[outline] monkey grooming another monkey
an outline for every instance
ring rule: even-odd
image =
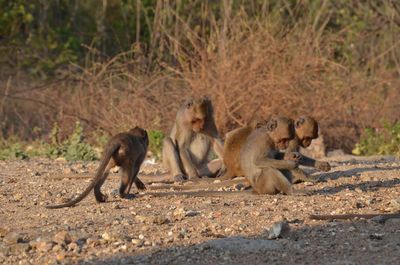
[[[224,172],[221,172],[221,179],[231,179],[236,176],[243,176],[239,161],[239,153],[246,139],[254,129],[252,126],[247,126],[238,128],[226,134],[223,156]],[[301,147],[305,148],[309,146],[312,140],[318,138],[318,124],[311,116],[303,116],[295,121],[295,136],[289,143],[284,153],[279,154],[274,158],[279,159],[283,159],[290,160],[294,152],[297,156]],[[329,163],[315,160],[301,154],[299,162],[300,165],[314,167],[323,171],[329,171],[330,167]],[[292,171],[293,181],[295,183],[302,181],[313,181],[315,180],[306,175],[304,171],[299,168],[297,168]],[[256,128],[262,125],[262,122],[255,125]]]
[[[316,120],[309,116],[301,116],[294,122],[295,132],[295,136],[289,143],[285,156],[287,155],[290,156],[294,152],[300,152],[300,147],[306,148],[311,145],[312,140],[318,138],[318,124]],[[330,165],[328,162],[318,161],[303,155],[302,154],[299,163],[300,165],[312,167],[316,168],[322,171],[330,171]],[[301,181],[314,181],[314,179],[310,178],[304,171],[299,168],[297,168],[292,171],[293,179],[293,184]]]
[[[261,121],[253,120],[250,124],[233,130],[227,133],[225,137],[223,152],[223,164],[222,169],[219,173],[218,177],[224,180],[231,179],[235,177],[239,177],[244,176],[240,166],[239,159],[240,155],[240,151],[247,138],[251,133],[255,129],[265,125],[265,120]],[[283,157],[279,159],[283,159]]]
[[[187,100],[180,108],[177,113],[175,122],[171,131],[170,136],[165,138],[163,142],[163,149],[162,154],[164,166],[169,170],[175,180],[181,181],[187,179],[197,179],[203,176],[211,177],[216,175],[221,166],[223,144],[219,135],[215,124],[212,104],[210,100],[205,98],[195,98]],[[219,158],[210,162],[210,157],[212,148]]]
[[[139,190],[143,190],[146,189],[145,185],[137,176],[141,165],[146,155],[149,142],[146,130],[139,127],[135,127],[127,132],[117,134],[110,139],[106,145],[101,162],[95,177],[88,187],[77,197],[68,202],[58,205],[47,205],[46,208],[53,209],[73,206],[87,196],[92,189],[94,189],[95,198],[97,202],[106,202],[106,197],[100,190],[108,175],[111,168],[117,166],[121,167],[122,172],[119,193],[121,198],[126,198],[130,191],[133,181]]]
[[[227,133],[225,137],[223,152],[223,170],[219,173],[221,173],[219,177],[223,180],[231,179],[237,177],[244,176],[240,166],[239,160],[241,147],[243,146],[247,138],[251,133],[254,129],[250,126],[245,126],[233,130]]]
[[[276,194],[280,192],[288,195],[293,194],[291,170],[295,169],[298,165],[298,161],[301,155],[295,153],[288,157],[292,160],[275,159],[280,154],[279,149],[286,149],[289,143],[295,136],[294,128],[292,120],[284,117],[274,117],[265,124],[254,130],[247,138],[240,151],[240,156],[239,160],[241,169],[245,177],[250,183],[255,193],[262,194]]]

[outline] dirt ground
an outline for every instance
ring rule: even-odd
[[[309,214],[378,213],[394,213],[400,211],[400,161],[392,157],[368,157],[338,156],[325,159],[332,164],[331,171],[324,173],[307,170],[320,180],[316,183],[296,183],[295,188],[309,190],[309,196],[287,196],[283,195],[267,196],[254,195],[239,184],[227,184],[227,188],[218,188],[204,192],[193,190],[181,191],[197,187],[204,189],[205,183],[172,184],[176,188],[162,189],[162,184],[154,183],[161,179],[159,165],[148,163],[143,167],[141,178],[147,185],[149,190],[130,199],[121,199],[112,195],[119,184],[118,175],[114,173],[106,182],[102,189],[109,197],[108,203],[97,204],[92,193],[75,207],[52,210],[43,207],[50,203],[59,203],[80,193],[89,184],[99,162],[67,162],[62,160],[34,159],[23,161],[0,161],[0,264],[267,264],[397,264],[400,257],[400,219],[390,219],[384,222],[377,218],[370,220],[361,219],[349,220],[317,221],[309,219]],[[278,230],[282,224],[284,228],[278,239],[269,239],[271,226]],[[219,182],[211,181],[212,185],[223,185]]]

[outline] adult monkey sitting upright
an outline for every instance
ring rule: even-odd
[[[223,144],[216,127],[214,117],[212,102],[206,97],[201,98],[193,98],[185,101],[183,105],[178,110],[175,121],[169,136],[164,139],[163,144],[163,149],[162,153],[164,166],[171,172],[175,180],[181,181],[187,179],[196,179],[203,176],[211,177],[216,175],[222,164],[222,156]],[[219,159],[210,160],[211,151],[213,148]]]

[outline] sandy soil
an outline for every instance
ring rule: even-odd
[[[92,193],[75,207],[52,210],[43,207],[49,203],[59,203],[80,193],[89,183],[99,162],[79,162],[71,163],[60,160],[34,159],[27,161],[0,161],[0,264],[264,264],[397,264],[400,257],[400,219],[391,219],[386,221],[358,219],[352,220],[315,221],[309,218],[309,214],[374,213],[394,213],[400,211],[400,161],[392,157],[357,158],[350,156],[340,156],[327,159],[332,165],[332,171],[324,173],[308,170],[311,174],[320,180],[316,183],[296,183],[295,188],[309,191],[309,196],[258,196],[236,184],[227,184],[226,188],[210,189],[206,192],[196,191],[196,187],[204,188],[208,182],[175,184],[169,189],[157,183],[151,184],[165,178],[158,177],[162,172],[158,165],[145,164],[140,178],[150,187],[148,191],[130,199],[121,199],[111,195],[119,184],[118,174],[112,174],[103,187],[103,191],[109,195],[108,203],[97,204]],[[283,224],[284,229],[278,239],[269,239],[271,227],[279,228]]]

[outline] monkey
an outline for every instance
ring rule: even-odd
[[[244,143],[246,139],[254,129],[258,128],[265,124],[265,120],[254,119],[250,121],[247,125],[233,130],[229,132],[225,135],[225,139],[223,149],[223,165],[217,177],[221,178],[222,180],[226,180],[231,179],[235,177],[242,177],[243,173],[240,167],[239,158],[240,150]]]
[[[310,219],[319,220],[323,220],[342,219],[349,219],[360,218],[369,219],[377,217],[381,217],[379,221],[386,221],[387,219],[396,218],[400,218],[400,213],[386,214],[381,213],[383,214],[349,214],[329,215],[310,215],[309,217]]]
[[[110,169],[116,166],[120,166],[122,171],[121,178],[121,182],[119,190],[119,194],[121,198],[127,198],[133,183],[140,190],[145,190],[146,186],[137,176],[141,165],[145,158],[149,143],[147,132],[142,128],[136,126],[127,132],[117,134],[109,140],[105,147],[103,157],[94,179],[86,189],[77,197],[63,204],[57,205],[47,205],[46,208],[53,209],[73,206],[74,205],[86,197],[93,188],[96,200],[99,203],[106,201],[106,196],[100,192],[101,187],[105,181],[109,173]]]
[[[274,117],[257,128],[250,133],[240,151],[239,161],[241,169],[245,177],[250,183],[255,194],[276,194],[282,192],[283,194],[290,195],[295,193],[292,187],[292,177],[291,170],[297,168],[301,156],[298,152],[286,157],[291,160],[276,159],[275,157],[280,154],[279,150],[287,149],[289,143],[295,136],[294,125],[292,120],[284,117]]]
[[[311,145],[312,140],[318,138],[318,125],[317,121],[313,118],[309,116],[301,116],[294,121],[295,132],[295,136],[289,143],[285,155],[290,156],[294,152],[300,152],[300,147],[306,148]],[[305,166],[313,167],[318,169],[322,171],[329,171],[331,167],[329,163],[321,161],[315,160],[304,155],[302,155],[299,164]],[[297,168],[292,171],[293,179],[293,183],[297,183],[303,181],[314,181],[314,179],[310,178],[304,171],[299,168]]]
[[[223,157],[224,170],[222,170],[219,176],[222,179],[231,179],[236,176],[243,176],[243,173],[240,167],[239,158],[240,150],[245,140],[255,128],[262,126],[265,121],[261,121],[254,125],[250,125],[236,129],[228,133],[225,138]],[[275,159],[287,159],[291,160],[291,156],[294,154],[298,155],[301,147],[305,148],[309,146],[312,140],[318,138],[318,123],[311,116],[302,116],[295,121],[295,136],[289,143],[284,153],[278,153]],[[323,171],[329,171],[330,167],[329,163],[315,160],[303,155],[300,156],[299,163],[301,165],[314,167]],[[313,181],[315,180],[306,175],[304,171],[298,168],[292,170],[293,183],[297,183],[301,181]]]
[[[178,110],[175,121],[169,136],[164,138],[163,143],[162,157],[164,166],[168,169],[175,181],[181,181],[189,179],[194,180],[204,176],[213,177],[217,174],[222,164],[222,155],[223,143],[218,133],[215,123],[212,102],[206,97],[201,98],[192,98],[185,101]],[[212,148],[219,158],[210,161],[210,157]]]
[[[254,129],[252,126],[248,125],[248,126],[241,127],[233,130],[229,132],[225,135],[225,138],[223,150],[223,169],[219,173],[218,177],[224,180],[231,179],[235,177],[243,176],[243,173],[241,169],[239,161],[240,151],[247,138]]]

